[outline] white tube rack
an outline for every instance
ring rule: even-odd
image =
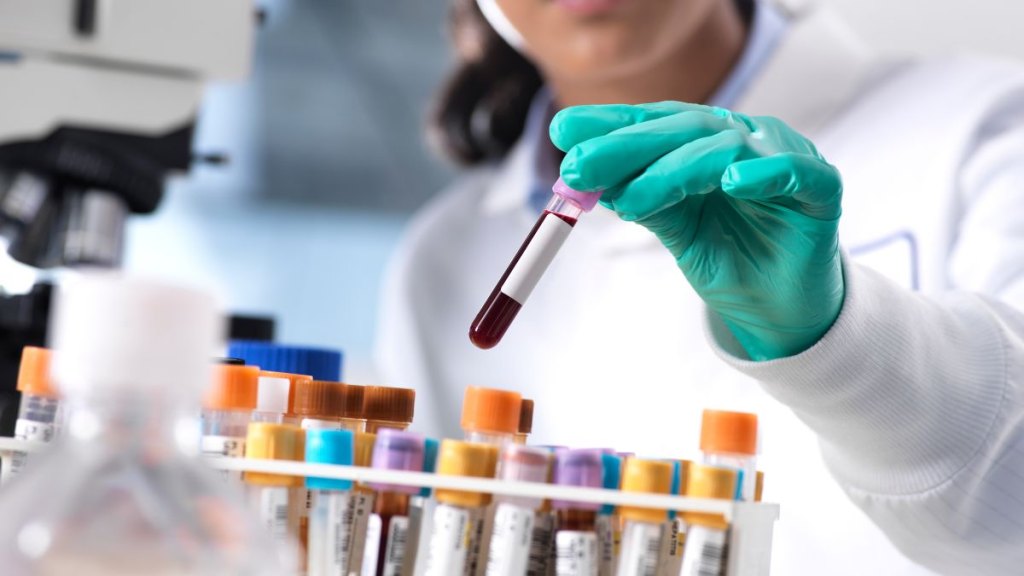
[[[730,523],[729,555],[726,575],[731,576],[769,576],[774,524],[779,517],[780,509],[778,504],[741,502],[626,492],[603,489],[579,488],[538,483],[514,482],[492,479],[437,475],[432,473],[394,471],[350,466],[340,466],[289,461],[215,457],[202,457],[211,467],[224,470],[259,472],[294,476],[338,479],[366,483],[381,483],[409,486],[461,490],[499,495],[562,500],[668,510],[722,514]],[[48,445],[0,437],[0,454],[11,451],[34,452]]]

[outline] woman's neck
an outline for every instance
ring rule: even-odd
[[[605,81],[584,83],[567,79],[548,77],[560,106],[620,103],[634,104],[669,100],[705,103],[726,79],[741,55],[747,40],[747,28],[734,3],[727,0],[719,0],[693,34],[666,57],[636,74],[613,78]]]

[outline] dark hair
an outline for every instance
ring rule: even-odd
[[[452,0],[450,11],[450,27],[457,60],[457,64],[441,91],[432,120],[432,139],[445,155],[461,164],[472,165],[489,160],[503,158],[521,135],[531,102],[543,82],[538,69],[497,34],[483,16],[475,0]],[[753,17],[755,0],[734,0],[745,22],[749,23]]]

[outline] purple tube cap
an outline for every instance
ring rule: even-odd
[[[585,212],[590,212],[596,206],[602,195],[602,191],[585,192],[575,190],[566,185],[560,177],[555,183],[552,188],[553,193],[561,197],[572,201],[578,205]]]
[[[554,468],[553,483],[559,485],[592,488],[603,488],[603,457],[604,451],[592,449],[584,450],[569,450],[556,454]],[[600,504],[583,503],[577,502],[556,500],[551,502],[554,508],[561,509],[596,510],[601,508]]]
[[[546,449],[515,444],[509,444],[502,451],[498,472],[498,476],[501,480],[547,483],[552,456]]]
[[[378,430],[371,463],[372,468],[379,469],[420,472],[423,468],[425,449],[425,438],[420,434],[385,428]],[[414,495],[421,491],[418,487],[373,483],[369,485],[376,490],[381,491],[404,493]]]

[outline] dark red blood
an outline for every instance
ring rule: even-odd
[[[494,288],[472,323],[470,328],[469,335],[471,342],[479,348],[484,349],[490,349],[497,345],[501,340],[523,305],[500,291],[507,278],[515,267],[545,218],[550,214],[563,220],[571,226],[575,226],[577,219],[548,211],[544,211],[537,221]]]

